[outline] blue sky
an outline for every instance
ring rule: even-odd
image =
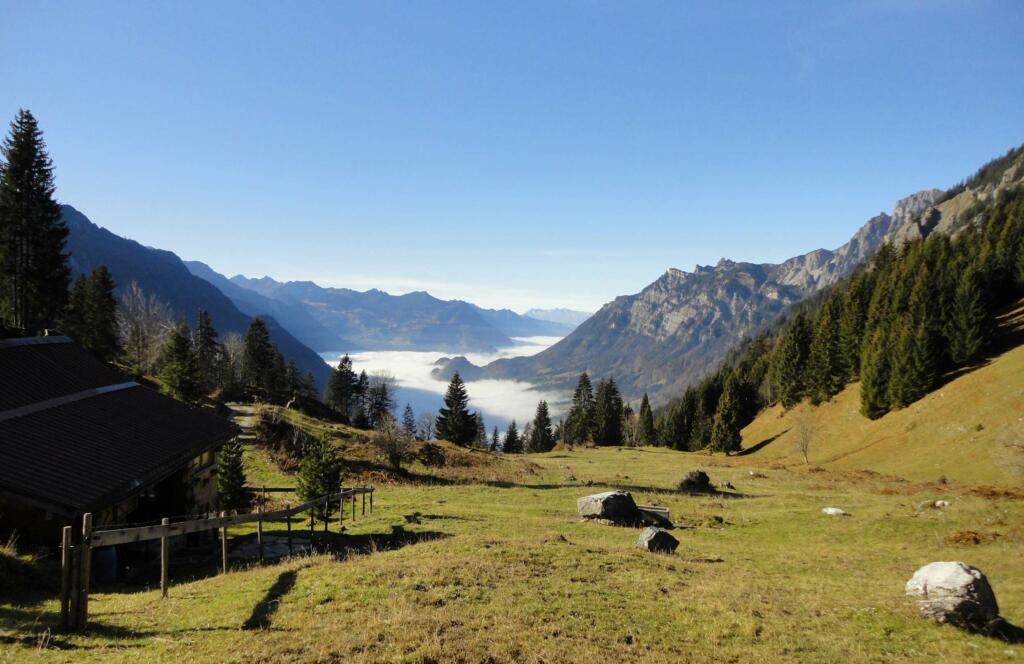
[[[43,126],[57,170],[58,197],[119,234],[202,261],[220,271],[402,292],[417,288],[494,307],[567,306],[592,310],[619,294],[636,292],[671,266],[686,269],[722,258],[768,262],[844,242],[863,221],[917,189],[950,186],[988,159],[1024,141],[1024,6],[1019,2],[597,2],[122,2],[3,2],[0,12],[0,116],[9,120],[21,106],[32,109]]]

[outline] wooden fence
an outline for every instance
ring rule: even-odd
[[[287,524],[289,551],[292,547],[292,517],[306,511],[310,511],[310,533],[315,525],[313,510],[323,506],[324,532],[328,529],[327,515],[333,502],[339,506],[339,529],[344,521],[346,501],[351,501],[351,518],[355,520],[357,513],[357,495],[362,497],[362,515],[373,511],[374,487],[352,487],[319,497],[296,506],[270,512],[265,512],[262,505],[254,512],[242,514],[230,514],[222,511],[217,516],[172,523],[166,518],[158,525],[154,525],[103,530],[93,530],[93,514],[87,513],[83,515],[81,543],[72,545],[72,526],[63,527],[61,548],[61,626],[66,629],[82,629],[87,625],[92,553],[95,548],[160,539],[161,543],[161,597],[167,597],[169,584],[170,537],[219,529],[221,537],[222,573],[228,573],[228,554],[227,539],[229,526],[256,522],[259,560],[263,561],[263,522],[285,520]],[[295,491],[289,488],[274,489],[263,488],[262,493]]]

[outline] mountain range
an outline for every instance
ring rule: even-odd
[[[614,376],[626,398],[637,399],[646,391],[655,403],[664,403],[718,364],[734,344],[766,327],[794,304],[849,275],[856,266],[869,259],[884,242],[897,244],[935,232],[954,233],[971,219],[974,204],[1024,180],[1024,152],[1018,149],[984,166],[973,178],[949,191],[934,189],[918,192],[897,202],[890,213],[881,212],[864,223],[848,242],[834,250],[817,249],[777,264],[738,262],[722,258],[715,266],[697,266],[693,273],[671,268],[639,293],[619,297],[602,308],[561,341],[534,356],[500,359],[484,367],[475,367],[462,356],[440,362],[433,374],[438,377],[448,377],[457,369],[466,379],[495,378],[526,380],[551,388],[569,389],[583,370],[597,376]]]
[[[564,336],[576,328],[573,324],[536,318],[519,314],[507,309],[487,309],[459,300],[443,300],[421,291],[395,296],[376,289],[363,292],[349,289],[323,287],[311,281],[278,281],[266,276],[254,279],[239,275],[229,278],[216,272],[205,264],[193,261],[185,264],[193,274],[213,284],[242,310],[252,315],[267,314],[288,322],[289,330],[305,343],[321,352],[365,350],[408,350],[454,352],[492,352],[499,348],[513,346],[515,337],[548,336]]]
[[[192,274],[178,256],[171,252],[144,246],[135,241],[121,237],[95,224],[74,207],[64,204],[62,208],[63,220],[69,230],[66,249],[69,254],[69,264],[74,274],[89,273],[102,263],[111,271],[119,294],[135,280],[147,295],[153,295],[167,305],[175,315],[194,326],[199,309],[208,311],[215,327],[222,336],[231,331],[244,335],[256,313],[244,312],[219,290],[207,281]],[[288,311],[259,312],[264,318],[273,341],[283,355],[294,360],[301,371],[312,373],[321,390],[326,384],[330,369],[319,355],[296,338],[276,319],[275,315],[288,315],[288,326],[293,324]]]

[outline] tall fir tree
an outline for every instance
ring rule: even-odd
[[[337,366],[331,371],[325,393],[325,403],[339,414],[344,422],[350,422],[357,400],[357,392],[359,388],[359,378],[353,370],[351,358],[347,354],[342,357]]]
[[[451,379],[444,398],[444,405],[439,411],[436,421],[436,431],[437,437],[462,446],[470,446],[476,438],[477,426],[475,418],[468,410],[468,395],[464,383],[457,371]]]
[[[218,380],[218,367],[221,348],[218,339],[218,334],[212,323],[211,317],[208,311],[200,309],[197,316],[197,322],[193,337],[196,360],[203,389],[209,392],[217,386]]]
[[[35,334],[58,323],[67,303],[71,274],[64,251],[68,230],[63,222],[60,207],[54,196],[55,188],[52,163],[36,120],[29,110],[20,110],[10,126],[10,132],[0,147],[0,272],[0,327],[9,327],[27,334]]]
[[[861,413],[870,419],[876,419],[888,412],[890,405],[888,393],[890,352],[888,347],[889,341],[889,336],[884,326],[876,329],[866,338],[861,361]]]
[[[405,436],[410,439],[414,438],[416,434],[416,421],[414,412],[410,404],[407,403],[403,411],[402,424],[402,430]]]
[[[643,446],[656,445],[657,441],[653,412],[650,405],[647,393],[645,392],[642,398],[638,415],[637,443]]]
[[[188,326],[182,323],[173,328],[164,342],[157,362],[158,376],[164,391],[183,401],[192,402],[197,401],[203,392],[196,358],[192,347],[191,334]]]
[[[809,322],[805,313],[801,311],[793,319],[786,330],[779,349],[779,358],[776,372],[780,395],[780,400],[784,408],[789,409],[801,401],[807,394],[806,370],[811,340],[811,331]]]
[[[903,315],[895,324],[893,328],[892,345],[889,352],[889,370],[886,394],[890,407],[899,408],[905,407],[921,396],[920,382],[916,372],[914,347],[915,337],[915,327],[909,315]]]
[[[489,448],[491,452],[496,452],[500,450],[500,434],[497,426],[494,426]]]
[[[872,273],[862,268],[853,274],[845,290],[842,311],[839,326],[839,351],[841,355],[841,364],[844,381],[856,380],[860,374],[860,359],[872,283]]]
[[[502,451],[507,454],[520,453],[523,451],[517,426],[515,420],[513,419],[508,426],[504,440]]]
[[[588,374],[584,371],[579,379],[573,395],[571,407],[565,421],[565,441],[570,444],[584,444],[592,439],[595,426],[595,401],[591,382]]]
[[[481,449],[487,449],[488,439],[486,425],[483,415],[480,411],[475,414],[476,426],[476,438],[474,442],[475,446]]]
[[[622,399],[614,379],[610,377],[599,382],[595,396],[594,434],[593,436],[595,444],[602,445],[621,445],[623,441],[622,421],[623,405]]]
[[[956,290],[952,314],[948,329],[951,359],[958,366],[970,365],[980,359],[988,343],[993,327],[984,299],[981,274],[973,267],[969,267],[963,271]]]
[[[742,439],[740,434],[741,426],[740,420],[741,416],[741,385],[735,374],[731,374],[725,381],[721,397],[719,399],[711,432],[710,443],[712,449],[730,454],[741,449]]]
[[[840,392],[844,384],[846,372],[842,364],[840,325],[842,314],[842,290],[835,289],[825,300],[819,310],[807,357],[807,391],[812,403],[816,404],[827,401]]]
[[[272,342],[266,324],[261,318],[257,317],[252,320],[245,337],[241,371],[244,385],[265,398],[270,398],[280,391],[280,384],[283,380],[283,362]]]
[[[217,460],[217,489],[219,502],[221,509],[240,509],[247,506],[249,502],[249,494],[245,491],[246,479],[243,462],[243,447],[241,441],[237,438],[232,438],[222,447]]]
[[[529,436],[526,442],[528,452],[537,453],[550,451],[554,446],[554,440],[548,406],[545,400],[541,400],[538,404],[530,432]]]

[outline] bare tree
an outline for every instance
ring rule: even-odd
[[[243,337],[238,332],[230,331],[223,338],[221,345],[221,384],[227,386],[236,386],[241,383],[242,375],[242,360],[245,346]]]
[[[623,437],[624,444],[628,446],[637,446],[639,437],[639,418],[631,410],[624,414],[622,423]]]
[[[136,372],[143,374],[151,372],[164,338],[173,327],[175,322],[170,310],[164,303],[152,295],[148,297],[136,281],[132,281],[120,299],[118,310],[118,329],[121,342],[131,365]]]
[[[809,464],[809,449],[816,435],[816,429],[811,412],[809,410],[805,410],[798,415],[796,429],[796,444],[803,457],[805,464]]]
[[[429,410],[421,413],[417,419],[417,434],[420,439],[427,441],[434,439],[435,416]]]
[[[412,448],[411,441],[391,414],[384,414],[371,436],[371,441],[393,469],[399,470],[402,463],[410,458]]]

